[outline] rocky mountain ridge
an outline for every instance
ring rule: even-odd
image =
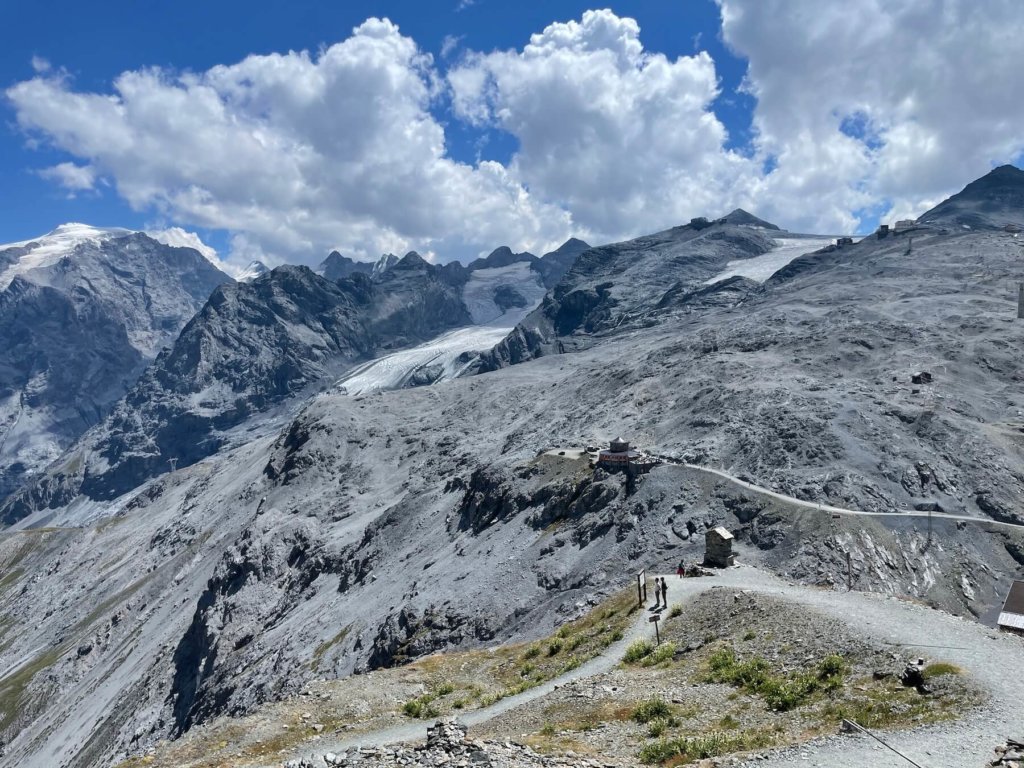
[[[165,245],[143,233],[66,225],[39,239],[0,248],[0,402],[0,500],[56,458],[90,427],[102,419],[164,345],[169,344],[217,286],[232,280],[194,249]]]
[[[967,185],[963,190],[920,216],[917,222],[933,225],[942,225],[966,229],[1002,229],[1009,225],[1024,228],[1024,171],[1011,165],[1003,165]]]

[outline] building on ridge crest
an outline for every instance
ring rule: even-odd
[[[597,467],[610,471],[624,471],[631,474],[646,472],[658,464],[657,460],[638,451],[632,449],[629,442],[620,437],[610,441],[609,447],[598,452]]]

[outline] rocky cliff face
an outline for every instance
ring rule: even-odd
[[[170,343],[216,287],[231,280],[195,250],[164,245],[141,233],[67,225],[40,239],[0,250],[0,500],[52,461],[78,437],[103,418],[164,344]]]
[[[332,251],[324,261],[317,267],[316,272],[327,280],[335,281],[349,277],[355,274],[372,274],[375,265],[367,262],[358,262],[344,256],[337,251]]]

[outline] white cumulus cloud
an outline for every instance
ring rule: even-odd
[[[447,255],[478,252],[503,242],[540,249],[556,244],[572,233],[569,213],[531,197],[517,179],[495,164],[468,165],[449,158],[442,127],[429,111],[441,88],[432,60],[387,20],[370,19],[354,30],[351,37],[313,56],[306,52],[251,56],[235,64],[183,75],[156,69],[125,72],[116,79],[112,93],[78,92],[66,77],[41,76],[15,85],[6,91],[23,129],[82,159],[116,183],[117,190],[131,205],[188,225],[232,230],[270,257],[317,262],[332,248],[366,258],[414,247]]]
[[[990,0],[981,5],[971,0],[860,0],[836,5],[812,0],[720,0],[724,41],[749,62],[746,87],[756,98],[757,152],[776,158],[777,168],[758,185],[756,194],[767,213],[800,227],[822,231],[853,224],[858,208],[892,204],[891,217],[916,216],[995,165],[1016,160],[1024,150],[1024,101],[1016,97],[1024,61],[1024,9],[1017,0]]]
[[[722,213],[724,208],[749,201],[745,189],[758,169],[751,160],[724,148],[727,132],[710,107],[719,93],[714,63],[706,52],[674,59],[644,50],[637,21],[604,10],[584,12],[581,20],[552,24],[532,37],[524,49],[471,55],[448,74],[456,115],[477,125],[492,126],[515,135],[520,145],[509,171],[529,186],[530,192],[567,208],[582,228],[609,239],[675,225],[693,216]]]
[[[634,236],[740,206],[792,230],[839,233],[854,230],[879,213],[889,218],[916,215],[998,163],[1014,161],[1024,152],[1024,100],[1015,97],[1024,63],[1024,15],[1017,0],[989,0],[982,11],[970,0],[857,0],[839,5],[809,0],[720,0],[723,41],[749,64],[743,86],[755,99],[750,144],[734,149],[715,105],[735,95],[723,92],[714,61],[705,50],[673,58],[645,48],[638,22],[606,10],[587,11],[578,19],[551,23],[515,49],[467,51],[451,37],[439,64],[388,20],[368,19],[346,39],[317,52],[256,55],[202,72],[182,73],[155,68],[124,72],[106,93],[77,90],[66,72],[37,66],[37,75],[6,90],[20,126],[33,141],[45,141],[76,159],[41,171],[73,193],[109,181],[129,204],[174,224],[230,231],[233,262],[319,261],[332,248],[363,259],[414,248],[438,260],[477,254],[503,243],[540,252],[574,234],[598,242]],[[473,128],[482,147],[496,131],[516,140],[508,162],[453,160],[440,114],[456,128]]]
[[[70,162],[63,162],[39,171],[40,176],[55,182],[73,194],[77,192],[92,190],[97,180],[95,169],[90,165],[80,166]]]

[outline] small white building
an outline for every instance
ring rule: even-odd
[[[895,223],[894,228],[896,232],[901,232],[910,229],[914,228],[918,225],[915,220],[900,220]]]
[[[1004,605],[997,622],[999,629],[1024,636],[1024,581],[1015,580],[1012,584],[1005,600]]]

